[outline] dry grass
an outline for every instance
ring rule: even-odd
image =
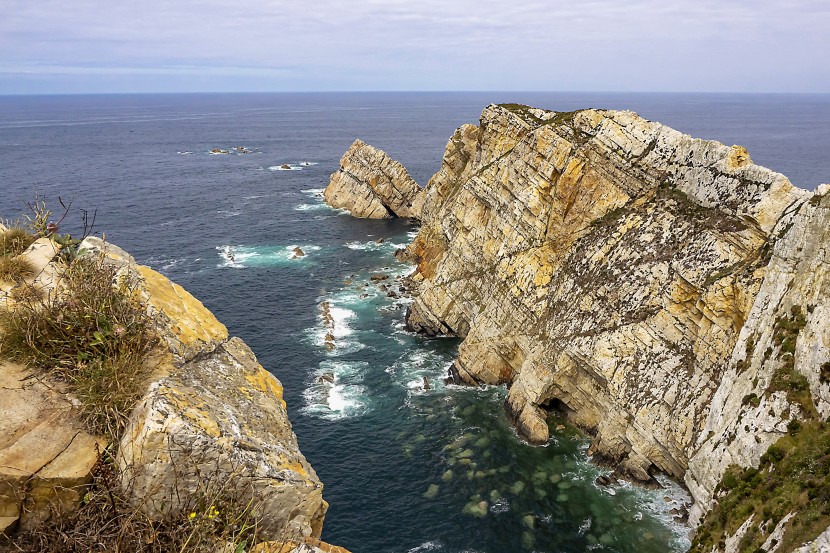
[[[32,235],[29,231],[19,226],[14,226],[0,233],[0,256],[5,257],[14,257],[22,253],[35,241],[36,237]]]
[[[91,432],[116,437],[121,433],[131,408],[143,392],[149,369],[144,361],[155,341],[146,307],[137,299],[136,282],[132,277],[118,275],[118,267],[106,262],[103,256],[87,256],[73,260],[61,270],[61,290],[42,299],[35,294],[22,294],[13,310],[0,312],[0,325],[5,330],[0,338],[0,354],[32,366],[42,375],[70,382],[73,391],[82,402],[85,420]]]
[[[34,275],[35,270],[32,264],[27,260],[16,257],[10,257],[0,256],[0,281],[11,282],[19,282]]]
[[[115,469],[111,458],[106,453],[100,456],[93,470],[93,480],[79,509],[71,514],[54,513],[50,520],[31,531],[19,534],[9,543],[0,543],[0,551],[8,552],[125,553],[167,553],[184,552],[207,553],[242,553],[258,542],[259,521],[255,504],[248,500],[227,480],[219,482],[217,478],[206,478],[200,490],[189,496],[189,502],[181,513],[161,521],[150,520],[138,507],[128,500],[129,494],[123,492],[118,480],[120,475]]]

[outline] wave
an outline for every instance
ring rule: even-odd
[[[307,263],[310,257],[321,250],[321,246],[311,245],[295,245],[284,246],[267,246],[222,245],[216,247],[222,260],[219,266],[233,268],[295,266]],[[297,256],[295,252],[297,247],[306,255]]]
[[[364,374],[369,364],[363,361],[323,361],[315,372],[313,381],[303,393],[306,404],[303,410],[306,414],[330,420],[334,420],[361,415],[368,411],[368,389],[362,385]]]

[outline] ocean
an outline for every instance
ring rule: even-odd
[[[407,299],[388,295],[411,269],[391,255],[418,231],[405,221],[362,221],[323,205],[320,195],[344,150],[358,137],[399,159],[421,185],[438,169],[446,141],[458,125],[477,122],[480,110],[490,102],[517,102],[562,111],[586,107],[629,109],[691,135],[746,146],[755,162],[786,174],[797,186],[810,189],[830,180],[830,95],[790,95],[507,93],[317,93],[303,94],[0,96],[0,217],[16,218],[36,196],[44,196],[56,212],[59,198],[70,208],[63,229],[78,232],[81,209],[96,214],[95,230],[191,291],[256,352],[260,362],[283,382],[290,417],[302,450],[325,484],[324,497],[331,503],[322,538],[357,553],[580,552],[589,550],[644,553],[686,550],[688,529],[674,521],[675,510],[690,501],[681,486],[664,479],[664,490],[647,490],[629,485],[608,489],[594,485],[595,477],[608,471],[587,460],[588,439],[562,420],[551,419],[552,439],[546,447],[531,447],[520,441],[505,420],[503,389],[447,387],[441,382],[459,344],[455,339],[429,339],[410,334],[402,325]],[[321,317],[321,303],[328,302],[335,326],[328,330]],[[333,333],[336,348],[325,348],[325,333]],[[292,260],[293,248],[300,247],[306,255]]]

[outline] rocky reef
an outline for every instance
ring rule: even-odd
[[[393,160],[384,152],[364,143],[359,139],[354,141],[342,157],[339,170],[331,175],[331,180],[323,194],[325,201],[333,207],[347,209],[355,217],[380,219],[398,217],[407,217],[420,218],[424,194],[422,190],[399,162]]]
[[[140,265],[119,247],[89,237],[76,248],[82,256],[96,256],[136,283],[131,296],[145,307],[152,320],[156,344],[145,361],[150,375],[117,443],[107,437],[90,434],[81,421],[78,402],[66,382],[54,381],[22,364],[0,361],[0,532],[9,535],[36,530],[39,525],[78,508],[93,477],[93,470],[105,454],[116,472],[121,494],[150,520],[187,519],[188,513],[209,483],[219,484],[260,519],[257,538],[279,540],[278,551],[342,551],[318,541],[328,505],[322,497],[323,485],[299,449],[286,412],[281,383],[258,363],[256,357],[241,339],[229,337],[227,329],[192,295],[151,268]],[[33,289],[47,296],[62,293],[62,276],[66,271],[60,245],[50,238],[40,238],[17,257],[29,263],[25,278],[2,282],[0,293],[3,309],[14,310],[21,297],[20,290]],[[263,543],[261,551],[273,550]]]
[[[547,410],[558,409],[594,437],[589,453],[597,460],[615,465],[620,476],[651,483],[656,470],[684,480],[696,501],[690,521],[697,525],[719,500],[719,484],[729,468],[757,466],[770,445],[796,428],[798,421],[825,420],[830,412],[830,321],[827,273],[828,228],[826,186],[812,194],[793,186],[785,176],[754,164],[745,148],[697,139],[629,112],[591,109],[564,113],[510,104],[487,106],[478,126],[464,125],[449,139],[441,167],[427,185],[418,237],[398,255],[415,263],[415,298],[407,315],[408,327],[426,334],[464,337],[450,376],[458,383],[509,386],[506,407],[519,433],[533,444],[548,440]],[[794,523],[760,510],[744,518],[761,529],[753,538],[760,546],[779,524],[779,534],[791,531]],[[731,531],[719,532],[713,550],[742,550],[749,542]],[[772,552],[783,542],[780,535],[761,549]]]

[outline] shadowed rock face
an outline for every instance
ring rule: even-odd
[[[701,444],[717,457],[725,450],[706,436],[738,424],[740,410],[722,406],[749,391],[729,392],[724,379],[731,378],[749,324],[771,329],[770,302],[758,303],[772,283],[769,271],[800,272],[795,255],[780,269],[778,234],[793,242],[808,237],[827,244],[821,225],[806,215],[808,192],[795,188],[784,176],[753,164],[745,148],[696,139],[628,112],[593,110],[559,113],[515,105],[491,106],[483,110],[480,126],[464,125],[450,138],[441,168],[428,185],[419,235],[402,255],[418,264],[413,279],[420,289],[406,319],[411,328],[429,334],[465,337],[451,375],[459,382],[509,385],[507,408],[519,432],[534,444],[547,441],[546,407],[555,405],[595,436],[590,453],[616,464],[626,476],[646,482],[655,468],[686,481],[703,511],[728,463],[755,463],[770,441],[746,454],[708,461]],[[816,387],[815,397],[823,398],[816,367],[805,362],[801,369]],[[801,287],[811,290],[821,289],[814,270]],[[810,362],[827,361],[827,338],[821,346]]]
[[[386,153],[356,139],[341,159],[339,170],[331,175],[331,180],[323,195],[327,204],[333,207],[348,209],[355,217],[380,219],[398,217],[407,217],[420,218],[423,200],[423,191],[400,163],[391,159]]]

